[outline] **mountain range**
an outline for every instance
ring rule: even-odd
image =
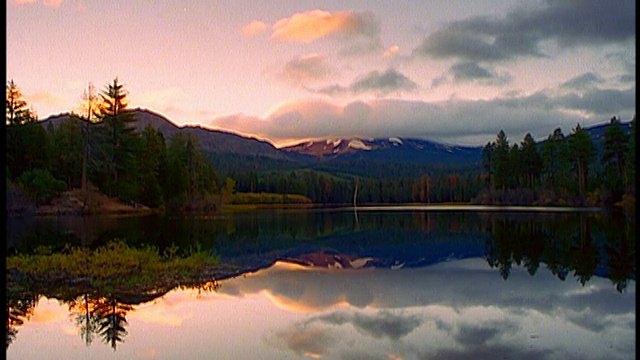
[[[136,119],[135,126],[139,132],[149,125],[157,129],[169,140],[178,132],[192,134],[198,141],[203,152],[217,170],[227,173],[231,172],[293,170],[307,168],[334,173],[347,173],[380,177],[396,175],[401,176],[412,176],[433,168],[474,170],[479,169],[482,157],[482,147],[469,147],[444,144],[428,140],[393,137],[372,139],[353,138],[306,141],[295,145],[279,148],[267,141],[219,130],[210,129],[194,125],[178,126],[162,115],[146,109],[132,109]],[[602,136],[609,123],[587,128],[595,143],[599,144],[602,140]],[[41,121],[44,126],[50,122],[55,126],[71,115],[59,114]],[[628,129],[629,123],[622,123]]]

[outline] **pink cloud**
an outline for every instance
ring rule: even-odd
[[[277,21],[273,27],[273,33],[271,38],[277,40],[307,43],[330,36],[339,34],[350,35],[370,35],[372,24],[374,28],[378,25],[371,23],[370,17],[351,12],[330,12],[317,9],[301,13],[297,13],[290,17]]]
[[[399,49],[399,46],[395,45],[392,46],[384,52],[384,56],[387,57],[391,57],[398,53]]]
[[[263,33],[268,30],[269,25],[261,21],[256,20],[243,27],[241,31],[242,31],[243,36],[247,37],[251,37],[259,35]]]

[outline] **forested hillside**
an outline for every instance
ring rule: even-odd
[[[635,205],[635,118],[627,124],[615,117],[605,124],[586,129],[577,124],[570,134],[564,135],[559,127],[542,142],[535,142],[529,133],[520,141],[511,140],[502,130],[497,131],[496,139],[479,148],[451,147],[423,140],[407,139],[375,139],[363,144],[367,149],[349,149],[343,154],[331,149],[332,156],[317,156],[290,149],[278,149],[268,142],[235,134],[193,126],[179,127],[160,115],[148,110],[128,108],[126,92],[116,79],[99,93],[90,86],[83,97],[83,110],[78,113],[71,112],[40,121],[29,109],[14,81],[7,84],[7,208],[9,212],[27,212],[35,206],[49,203],[63,192],[75,189],[93,189],[128,203],[179,211],[214,211],[224,204],[246,201],[261,202],[260,197],[239,196],[240,192],[280,194],[283,202],[298,201],[322,204],[358,204],[467,202],[488,204],[610,206],[617,204]],[[262,197],[273,203],[278,197],[270,195]]]

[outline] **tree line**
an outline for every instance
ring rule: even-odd
[[[234,192],[282,194],[285,203],[287,194],[303,196],[318,204],[438,203],[453,202],[488,204],[608,206],[618,203],[635,204],[635,115],[627,132],[618,118],[613,116],[600,144],[594,142],[587,131],[578,124],[568,137],[558,127],[540,145],[529,132],[520,143],[510,144],[505,132],[501,129],[494,140],[483,147],[481,167],[462,170],[458,168],[422,167],[406,164],[381,165],[377,175],[362,173],[363,166],[346,166],[342,169],[297,169],[266,171],[243,171],[236,168],[223,175],[211,165],[234,160],[202,153],[197,140],[190,134],[179,132],[169,140],[158,130],[149,125],[141,131],[136,131],[134,114],[128,109],[127,92],[117,78],[98,94],[91,83],[82,96],[81,110],[74,112],[55,126],[52,121],[45,127],[27,106],[17,85],[11,80],[7,86],[6,126],[7,132],[7,208],[17,210],[31,198],[36,205],[48,203],[65,190],[80,189],[87,195],[90,188],[131,203],[174,210],[211,210],[232,199]],[[375,164],[366,167],[375,170]]]
[[[476,200],[481,203],[559,205],[574,205],[609,206],[621,202],[628,205],[635,205],[635,146],[636,132],[635,115],[629,125],[629,132],[624,129],[619,118],[613,116],[605,130],[600,144],[594,142],[588,131],[577,124],[569,136],[565,136],[560,128],[556,128],[539,146],[528,132],[521,142],[511,145],[504,131],[500,129],[495,141],[487,143],[483,148],[482,161],[485,186]]]
[[[128,94],[117,78],[98,93],[90,83],[82,98],[82,110],[72,113],[56,125],[51,122],[45,127],[39,122],[36,114],[28,108],[18,87],[13,80],[8,82],[6,108],[6,138],[7,210],[20,211],[29,210],[22,208],[30,204],[41,205],[49,202],[65,190],[81,189],[83,194],[89,194],[91,189],[132,204],[143,204],[152,208],[185,209],[195,208],[206,210],[215,208],[219,202],[220,186],[226,184],[217,178],[216,172],[206,160],[195,137],[189,134],[178,134],[169,141],[155,128],[148,126],[139,132],[133,125],[135,118],[128,108]]]

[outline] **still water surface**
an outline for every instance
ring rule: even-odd
[[[69,217],[7,221],[7,253],[27,252],[41,245],[60,247],[66,243],[96,247],[115,237],[125,239],[131,245],[154,244],[162,248],[173,244],[184,247],[197,245],[219,255],[221,264],[231,264],[245,270],[244,274],[219,280],[216,290],[174,289],[156,297],[127,304],[122,341],[106,343],[100,334],[82,334],[82,320],[68,302],[42,295],[22,324],[7,329],[7,358],[12,359],[486,359],[635,359],[635,220],[597,212],[560,212],[430,211],[412,208],[387,211],[381,208],[355,212],[345,209],[319,210],[275,210],[210,216],[111,218],[79,218]]]

